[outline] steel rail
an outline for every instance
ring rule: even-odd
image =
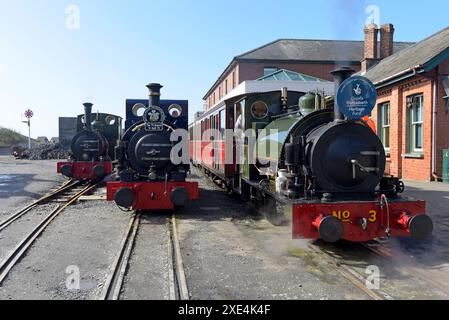
[[[39,223],[39,225],[30,232],[12,251],[0,264],[0,287],[3,282],[9,273],[16,264],[23,256],[36,240],[53,220],[68,207],[74,203],[83,195],[89,192],[97,187],[98,183],[94,184],[89,184],[75,195],[70,198],[65,205],[59,205],[46,217]]]
[[[430,269],[432,270],[422,270],[412,266],[408,266],[403,263],[400,266],[403,270],[407,272],[410,276],[415,277],[431,285],[449,297],[449,286],[446,282],[441,280],[443,275],[444,274],[439,274],[438,270]],[[403,261],[410,258],[401,253],[396,251],[393,253],[388,251],[386,247],[383,244],[379,243],[376,248],[373,247],[366,244],[361,244],[362,249],[365,249],[372,253],[386,262],[390,263]]]
[[[319,256],[325,261],[329,264],[333,265],[340,274],[349,281],[356,287],[362,291],[373,300],[393,300],[393,298],[381,290],[377,290],[371,289],[367,287],[365,278],[356,271],[347,266],[343,265],[339,261],[323,250],[316,246],[312,246],[311,248],[314,253]]]
[[[184,268],[178,235],[176,219],[174,213],[170,219],[170,235],[172,246],[171,245],[172,251],[172,257],[174,272],[176,276],[177,290],[179,300],[190,300],[190,297]]]
[[[114,261],[100,295],[99,300],[119,300],[124,278],[126,274],[129,265],[129,261],[134,245],[137,233],[140,223],[140,213],[135,213],[131,218],[125,232],[125,235],[121,242],[119,252]]]
[[[12,215],[8,218],[0,223],[0,231],[4,230],[4,229],[30,211],[36,206],[45,202],[63,193],[79,184],[77,181],[69,180],[55,190],[49,193],[38,199],[33,202]]]

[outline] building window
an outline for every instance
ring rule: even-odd
[[[274,67],[265,67],[264,70],[264,76],[267,76],[272,74],[276,72],[277,70],[278,72],[278,68]]]
[[[233,72],[232,75],[232,89],[234,89],[236,85],[235,72]]]
[[[226,79],[225,82],[225,95],[229,94],[228,93],[228,79]]]
[[[423,153],[423,122],[424,100],[424,96],[421,94],[407,97],[407,130],[408,140],[407,138],[408,146],[408,152],[415,153]]]
[[[378,107],[378,121],[379,135],[382,142],[384,146],[387,151],[390,149],[390,103],[388,102],[386,103],[380,104]]]
[[[220,85],[219,90],[219,100],[221,100],[222,96],[222,88]]]

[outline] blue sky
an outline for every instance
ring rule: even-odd
[[[279,38],[299,38],[363,40],[362,28],[368,16],[365,11],[368,5],[377,5],[380,10],[380,23],[392,22],[396,27],[396,41],[417,41],[449,25],[447,15],[449,4],[447,0],[408,1],[366,0],[280,0],[276,1],[236,0],[221,1],[217,0],[128,0],[68,0],[0,0],[0,125],[27,133],[27,127],[20,122],[22,113],[29,107],[36,113],[32,123],[32,136],[58,136],[58,116],[73,116],[82,112],[82,102],[93,101],[97,110],[123,115],[125,98],[145,98],[147,94],[145,83],[160,82],[165,86],[162,92],[164,98],[189,99],[191,113],[201,109],[203,95],[234,56]],[[65,25],[70,15],[65,12],[71,4],[79,9],[79,29],[71,30]]]

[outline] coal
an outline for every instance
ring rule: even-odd
[[[56,144],[47,144],[39,145],[27,150],[23,153],[23,157],[30,160],[61,160],[69,158],[69,151],[67,150],[58,143]]]

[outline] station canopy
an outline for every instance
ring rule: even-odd
[[[259,81],[291,81],[312,82],[329,82],[329,81],[318,78],[301,73],[296,72],[289,70],[284,69],[280,69],[273,73],[267,75],[256,80]]]

